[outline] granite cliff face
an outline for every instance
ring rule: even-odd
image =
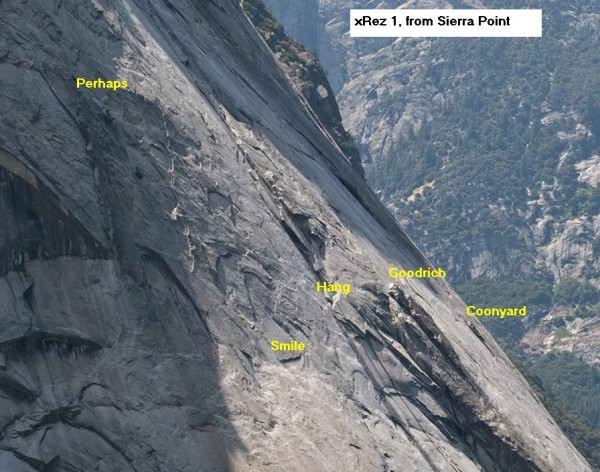
[[[371,186],[428,256],[448,271],[451,281],[460,286],[478,278],[510,283],[548,283],[548,299],[552,298],[552,287],[567,277],[589,282],[600,291],[600,190],[598,186],[600,133],[598,46],[600,18],[594,1],[580,0],[572,2],[456,1],[434,0],[343,2],[339,0],[308,1],[307,15],[299,15],[300,4],[287,1],[265,0],[290,34],[314,48],[330,74],[346,127],[355,136]],[[348,35],[349,8],[474,8],[543,8],[545,34],[541,40],[475,39],[353,39]],[[600,333],[595,322],[578,320],[576,324],[566,321],[578,355],[595,363],[598,359]],[[532,310],[537,322],[546,316],[562,318],[575,312],[575,306],[554,306],[550,301]],[[545,337],[547,344],[535,343],[534,352],[568,348]],[[600,315],[599,295],[581,306]],[[579,340],[581,322],[594,334]]]
[[[322,471],[587,471],[592,470],[563,435],[490,336],[476,320],[465,319],[463,303],[443,280],[389,283],[388,267],[414,268],[429,265],[311,115],[236,2],[120,0],[41,2],[0,2],[0,212],[0,432],[0,471],[207,471],[211,470]],[[74,87],[76,77],[128,80],[128,88],[115,91]],[[351,283],[351,294],[330,296],[315,292],[316,282]],[[305,342],[304,352],[272,352],[271,340]]]
[[[326,74],[314,52],[310,50],[286,34],[282,25],[273,17],[272,13],[261,0],[244,0],[241,4],[252,23],[275,55],[282,67],[297,89],[306,100],[310,109],[316,114],[317,118],[338,145],[354,169],[364,176],[361,158],[353,138],[344,128],[336,99]]]

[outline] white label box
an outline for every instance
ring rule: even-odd
[[[350,37],[542,37],[542,9],[492,9],[488,10],[478,9],[350,9]]]

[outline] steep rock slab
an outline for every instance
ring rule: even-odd
[[[369,190],[307,110],[235,2],[79,1],[0,3],[0,77],[1,210],[7,222],[0,238],[0,466],[21,471],[357,470],[472,471],[590,470],[535,398],[529,388],[478,322],[465,319],[464,305],[443,281],[409,281],[388,287],[387,267],[425,267],[428,263]],[[75,88],[75,77],[128,80],[128,88],[116,91]],[[330,296],[315,291],[317,281],[351,284],[350,294]],[[271,340],[305,342],[306,351],[284,354],[270,350]]]

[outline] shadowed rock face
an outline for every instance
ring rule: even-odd
[[[235,2],[73,1],[60,2],[0,2],[0,110],[0,210],[3,220],[0,241],[0,471],[133,471],[250,470],[472,471],[590,470],[479,323],[465,318],[464,305],[443,281],[409,281],[388,287],[387,268],[428,266],[426,261],[315,122]],[[75,89],[75,77],[128,80],[129,88],[118,91]],[[350,294],[330,296],[315,292],[317,280],[352,285]],[[304,352],[271,352],[270,340],[303,342]]]

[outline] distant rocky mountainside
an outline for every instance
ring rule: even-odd
[[[321,122],[327,131],[334,139],[351,164],[363,176],[364,171],[359,153],[352,136],[345,130],[335,96],[328,81],[326,72],[313,52],[286,34],[282,25],[273,17],[272,13],[261,0],[242,0],[242,6],[246,13],[297,88],[308,103],[310,108]]]
[[[496,322],[489,327],[515,354],[538,355],[553,349],[570,350],[590,364],[600,364],[600,15],[595,1],[544,2],[489,1],[481,2],[407,1],[352,1],[352,8],[543,8],[544,34],[542,39],[387,39],[349,38],[349,3],[336,0],[298,2],[266,0],[289,33],[314,49],[330,74],[345,123],[356,138],[369,183],[435,263],[448,271],[449,277],[468,303],[528,304],[531,316],[518,327]]]
[[[400,280],[390,286],[387,268],[413,269],[430,265],[356,171],[292,85],[236,0],[206,1],[105,0],[5,1],[0,2],[0,216],[0,470],[22,472],[284,471],[449,471],[472,472],[591,471],[591,467],[563,434],[516,369],[478,321],[466,317],[464,304],[444,279]],[[316,291],[325,282],[351,287],[347,294]],[[124,85],[118,91],[100,87],[115,80]],[[281,344],[304,349],[274,350]]]
[[[600,145],[600,17],[595,2],[588,0],[565,2],[394,1],[366,2],[265,0],[290,34],[315,50],[327,69],[341,108],[345,125],[356,137],[370,185],[434,262],[448,271],[450,279],[466,302],[480,306],[528,306],[528,318],[515,324],[491,320],[486,324],[505,349],[534,369],[544,387],[572,406],[591,423],[576,430],[564,423],[590,455],[597,447],[598,427],[591,433],[600,400],[597,381],[600,364]],[[541,39],[351,39],[348,34],[349,8],[543,8],[545,36]],[[570,378],[569,388],[578,392],[576,402],[567,388],[555,389],[567,364],[564,357],[549,354],[556,350],[574,354],[589,365]],[[556,416],[574,424],[569,413]]]

